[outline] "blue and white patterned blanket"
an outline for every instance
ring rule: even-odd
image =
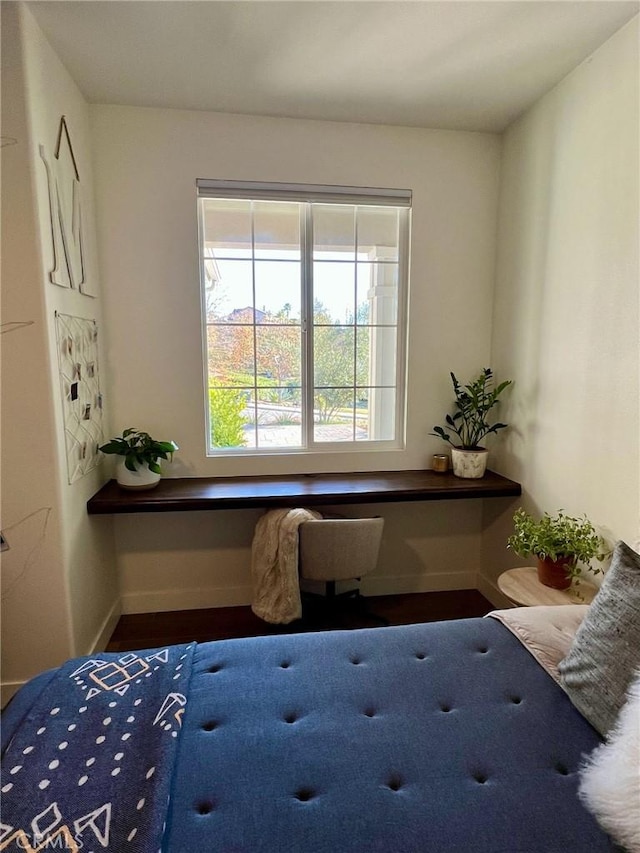
[[[120,853],[158,853],[161,847],[173,768],[188,691],[195,643],[126,654],[105,653],[68,662],[59,669],[35,703],[10,742],[2,761],[2,812],[0,826],[0,851],[27,853],[57,849],[88,853],[108,850]]]

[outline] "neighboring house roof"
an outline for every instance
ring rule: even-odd
[[[266,312],[247,306],[248,307],[234,309],[227,317],[227,321],[232,322],[254,322],[258,324],[264,322],[267,315]]]

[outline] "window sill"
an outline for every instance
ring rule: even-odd
[[[389,502],[470,499],[520,496],[521,485],[489,470],[481,480],[461,479],[450,473],[437,473],[430,470],[336,474],[308,474],[235,477],[223,478],[189,478],[163,479],[155,489],[144,491],[128,491],[118,486],[115,480],[108,481],[87,503],[88,514],[110,514],[263,508]]]

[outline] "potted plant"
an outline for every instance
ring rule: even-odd
[[[499,396],[513,381],[507,380],[493,388],[494,379],[491,368],[484,368],[476,379],[466,385],[462,386],[452,371],[450,375],[455,395],[455,413],[446,415],[446,427],[435,426],[431,434],[440,437],[452,446],[453,473],[457,476],[465,478],[480,478],[485,474],[488,452],[480,443],[489,434],[496,433],[508,425],[501,422],[490,424],[487,419],[490,410],[497,404]]]
[[[122,436],[114,438],[99,448],[104,454],[122,456],[116,467],[116,479],[120,486],[129,489],[149,489],[157,485],[161,476],[161,468],[158,460],[171,458],[174,451],[179,449],[177,444],[172,441],[158,441],[152,438],[148,433],[132,428],[124,429]]]
[[[537,521],[521,507],[516,510],[513,518],[514,532],[507,540],[507,547],[523,558],[535,555],[538,559],[538,578],[542,584],[557,589],[567,589],[574,579],[579,578],[582,569],[580,564],[587,564],[595,574],[603,572],[601,568],[590,566],[592,559],[602,561],[608,552],[603,539],[596,531],[592,523],[584,515],[578,518],[566,515],[561,509],[554,517],[545,512],[542,518]]]

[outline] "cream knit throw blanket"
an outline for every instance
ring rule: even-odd
[[[252,547],[251,569],[254,591],[252,611],[265,621],[276,624],[286,624],[302,616],[298,569],[298,527],[306,521],[323,517],[315,511],[300,508],[271,510],[261,517],[256,526]]]

